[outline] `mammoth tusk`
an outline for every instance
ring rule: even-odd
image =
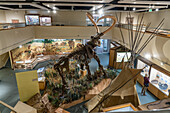
[[[116,23],[117,19],[113,16],[104,16],[100,18],[96,21],[98,22],[102,19],[107,18],[111,18],[113,21],[114,19],[114,21],[110,27],[101,33],[103,33],[104,34],[110,30],[112,29],[112,28]]]
[[[94,19],[92,15],[88,12],[86,14],[87,16],[94,25],[97,31],[98,34],[100,32],[98,27],[94,21],[93,19]]]

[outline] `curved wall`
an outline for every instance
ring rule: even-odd
[[[170,71],[170,66],[166,64],[162,65],[161,66],[161,62],[165,62],[169,64],[170,64],[170,51],[169,53],[170,45],[170,38],[165,38],[160,36],[156,36],[155,38],[150,41],[150,42],[146,47],[141,53],[140,55],[144,57],[149,54],[151,57],[152,58],[147,58],[147,59],[169,71]],[[120,31],[119,28],[115,27],[113,30],[113,40],[117,41],[122,44],[123,44],[121,37]],[[129,49],[129,43],[128,39],[129,35],[128,34],[128,30],[124,29],[122,29],[124,37],[125,37],[125,41],[127,45],[126,45]],[[139,49],[142,45],[147,39],[150,35],[150,33],[146,33],[143,38],[143,41],[142,39],[140,46],[139,44]],[[133,35],[135,35],[135,31],[134,30]]]

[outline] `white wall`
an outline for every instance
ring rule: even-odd
[[[5,11],[6,21],[6,23],[12,23],[12,19],[18,19],[20,23],[26,22],[25,21],[25,16],[24,18],[25,14],[25,11]]]
[[[40,39],[90,39],[90,37],[96,35],[96,30],[94,26],[36,26],[35,29],[35,38]],[[104,39],[112,39],[112,31],[110,31],[105,34],[105,35],[100,38]],[[107,30],[106,29],[107,27],[99,27],[101,31]]]
[[[170,16],[170,10],[168,9],[166,10],[162,10],[155,12],[157,11],[151,12],[145,12],[144,15],[144,21],[147,22],[151,22],[151,27],[156,27],[163,18],[165,18],[164,23],[165,24],[161,27],[164,29],[170,29],[170,20],[169,22]]]
[[[147,60],[149,60],[163,68],[167,70],[170,70],[170,66],[166,65],[166,64],[162,66],[161,63],[161,61],[166,62],[169,64],[170,64],[170,54],[169,50],[170,46],[170,39],[168,38],[157,36],[155,38],[150,41],[150,42],[146,47],[141,53],[140,55],[144,57],[145,57],[146,54],[149,54],[155,58],[152,58],[152,57]],[[116,27],[116,28],[113,29],[113,40],[118,41],[119,41],[119,43],[123,44],[122,41],[121,35],[119,30],[120,29]],[[128,34],[128,30],[124,29],[122,29],[123,34],[125,39],[125,41],[129,46],[128,36],[129,38]],[[146,33],[143,38],[140,45],[139,44],[139,48],[141,47],[143,43],[147,40],[150,35],[150,33]],[[134,34],[135,36],[135,31]],[[160,60],[157,60],[158,59]]]
[[[40,14],[42,16],[51,16],[52,18],[52,23],[53,21],[54,25],[59,24],[70,25],[74,25],[85,26],[86,24],[86,12],[84,11],[58,11],[55,13],[52,12],[52,10],[49,14],[47,11],[28,11],[25,13],[30,14]]]
[[[1,10],[3,11],[0,11],[0,23],[6,23],[6,20],[5,11]]]

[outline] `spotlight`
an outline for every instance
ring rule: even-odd
[[[54,5],[53,10],[56,10],[56,7]]]
[[[158,7],[155,11],[159,11]]]
[[[133,11],[137,10],[135,9],[137,8],[133,8]]]

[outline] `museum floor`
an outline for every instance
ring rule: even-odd
[[[15,72],[19,72],[13,70],[8,67],[0,69],[0,81],[1,79],[0,86],[0,100],[1,100],[8,104],[12,106],[16,106],[15,105],[19,99],[19,96],[17,86],[15,75]],[[140,84],[138,82],[136,86],[136,87],[139,97],[141,104],[144,104],[152,102],[158,100],[157,98],[153,96],[150,92],[147,91],[146,96],[141,96],[141,94],[140,93],[142,88]],[[109,54],[101,54],[97,55],[99,56],[101,63],[106,68],[109,63]],[[93,58],[90,64],[90,68],[92,72],[97,69],[97,63]],[[73,113],[77,112],[74,110],[79,110],[74,108],[80,108],[80,106],[81,104],[78,105],[74,106],[68,109],[67,110]],[[3,113],[9,113],[9,109],[5,108],[1,105],[0,106],[0,112]],[[34,68],[37,69],[44,66],[48,65],[48,62],[44,62],[39,64]],[[23,71],[25,70],[21,70],[19,71]]]

